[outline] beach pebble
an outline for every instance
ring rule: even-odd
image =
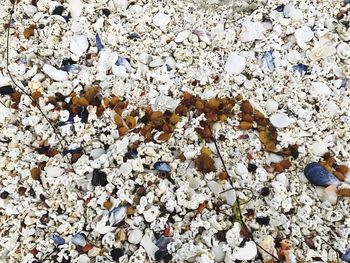
[[[89,47],[89,43],[87,37],[83,35],[75,35],[77,36],[73,36],[70,42],[70,51],[74,54],[79,57],[83,55],[87,50]]]
[[[142,238],[140,243],[141,245],[145,250],[147,254],[153,258],[155,254],[156,250],[157,252],[159,248],[152,242],[152,240],[148,234],[145,234]]]
[[[311,94],[315,96],[330,96],[332,94],[332,90],[328,87],[328,85],[322,82],[313,82],[312,85]]]
[[[266,109],[269,113],[273,113],[277,111],[278,109],[278,102],[272,99],[268,99],[266,103]]]
[[[255,258],[257,254],[257,247],[254,241],[247,241],[244,246],[239,248],[235,248],[235,249],[232,254],[233,258],[234,258],[237,260],[251,260]]]
[[[157,26],[161,28],[163,28],[170,22],[171,18],[169,15],[168,15],[160,12],[156,14],[153,18],[153,23]]]
[[[79,18],[82,12],[83,8],[83,4],[81,0],[70,0],[68,1],[69,5],[69,10],[73,19],[76,20]]]
[[[64,81],[68,80],[68,73],[64,71],[56,69],[56,68],[50,65],[46,64],[43,67],[43,69],[44,73],[48,75],[51,78],[56,81]]]
[[[49,167],[45,167],[45,170],[47,177],[57,177],[61,176],[64,172],[64,169],[60,168],[61,167],[47,166]]]
[[[214,253],[215,259],[214,257],[215,262],[223,262],[225,258],[226,254],[226,253],[223,248],[223,246],[226,244],[223,242],[221,242],[217,245],[213,245],[212,249],[213,255]]]
[[[242,163],[237,163],[235,169],[235,173],[240,176],[244,176],[248,174],[249,173],[247,167]]]
[[[139,229],[138,228],[131,230],[129,233],[128,238],[128,242],[132,243],[133,244],[138,244],[140,243],[143,236],[143,232]]]
[[[174,40],[176,43],[180,43],[187,39],[188,37],[191,33],[191,31],[189,30],[185,30],[180,32],[179,32],[175,38]]]
[[[132,171],[132,164],[129,162],[125,162],[127,163],[123,163],[120,167],[119,169],[122,175],[125,176],[129,175]]]
[[[164,65],[165,61],[161,58],[157,58],[153,60],[149,63],[149,67],[154,68],[159,67]]]
[[[234,52],[235,53],[230,53],[227,59],[225,66],[225,71],[229,74],[237,75],[241,73],[242,73],[245,68],[246,60],[243,56],[241,56]]]
[[[273,126],[277,128],[284,128],[289,126],[291,122],[290,118],[286,114],[282,113],[275,113],[277,114],[273,114],[270,118],[270,120]]]
[[[317,156],[322,156],[329,151],[328,150],[328,149],[326,144],[322,141],[316,141],[318,142],[314,142],[311,147],[312,153]]]
[[[295,36],[297,43],[302,49],[306,49],[307,47],[306,43],[312,40],[314,36],[314,33],[309,26],[302,26],[304,27],[298,28],[295,32]]]

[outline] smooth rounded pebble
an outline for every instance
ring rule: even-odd
[[[277,128],[284,128],[288,126],[291,122],[290,118],[286,114],[282,113],[275,113],[277,114],[273,114],[270,118],[270,120],[273,126]]]

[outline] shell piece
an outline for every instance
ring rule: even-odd
[[[81,1],[79,0],[69,0],[69,10],[73,19],[75,20],[79,18],[81,14],[83,9],[83,5]]]
[[[195,29],[191,32],[194,34],[199,38],[199,40],[204,42],[208,45],[212,44],[211,43],[210,39],[206,33],[205,30],[201,29],[202,28],[198,28],[196,29]]]
[[[86,52],[89,47],[89,43],[87,37],[83,35],[75,35],[77,36],[73,36],[70,42],[70,51],[79,57],[81,56]]]
[[[288,126],[291,122],[290,118],[286,114],[282,113],[275,113],[277,114],[273,114],[270,118],[270,120],[273,126],[277,128],[284,128]]]
[[[227,61],[225,65],[225,70],[228,74],[232,74],[237,75],[241,73],[245,69],[246,59],[235,52],[229,54]]]
[[[120,57],[119,56],[115,64],[117,66],[123,66],[126,70],[128,72],[132,71],[132,68],[129,62],[126,58]]]
[[[75,234],[72,238],[71,241],[74,245],[75,245],[83,247],[87,244],[85,235],[80,233]]]
[[[336,52],[336,48],[330,45],[324,45],[319,42],[316,42],[315,45],[307,55],[311,61],[318,61],[318,60],[326,58],[335,54]]]
[[[340,181],[333,175],[324,168],[323,169],[322,165],[316,162],[312,162],[305,167],[304,172],[305,175],[308,180],[313,184],[317,186],[326,186],[333,185],[338,186],[340,185]]]
[[[153,18],[153,23],[157,26],[161,28],[163,28],[169,23],[171,19],[169,15],[168,15],[160,12],[156,14]]]
[[[266,67],[271,71],[273,71],[275,67],[274,60],[272,53],[272,51],[269,51],[265,52],[262,58],[262,62],[265,67]]]
[[[295,36],[297,43],[302,49],[306,49],[307,47],[306,43],[313,39],[314,35],[314,33],[311,29],[311,28],[307,26],[303,26],[295,31]]]
[[[157,162],[154,164],[154,168],[159,171],[163,173],[169,173],[171,170],[169,164],[165,162],[160,161],[158,162]]]
[[[257,254],[257,247],[254,241],[249,241],[245,243],[244,247],[241,247],[237,249],[233,252],[232,256],[237,260],[251,260],[255,258]]]
[[[52,240],[53,240],[55,244],[59,245],[63,245],[65,242],[65,240],[61,237],[57,235],[53,234],[55,235],[52,235]]]
[[[114,208],[111,212],[109,222],[110,220],[111,225],[115,225],[122,221],[126,216],[127,214],[127,206],[121,206]]]
[[[99,53],[103,48],[102,42],[100,37],[98,33],[96,32],[95,36],[96,44],[96,46]]]
[[[341,259],[346,262],[349,263],[350,263],[350,249],[347,249],[343,255],[342,255]],[[349,2],[350,4],[350,1]]]
[[[322,82],[313,82],[312,85],[311,93],[312,95],[321,96],[330,96],[332,94],[332,90],[328,87],[328,85]]]
[[[172,242],[174,242],[174,239],[170,237],[161,236],[156,242],[157,243],[155,243],[158,248],[163,251],[167,251],[167,246]]]
[[[247,42],[257,40],[264,39],[264,35],[263,34],[265,31],[266,30],[262,24],[263,23],[258,22],[254,22],[248,21],[244,23],[243,26],[240,36],[240,40],[243,42]]]
[[[350,58],[350,45],[347,43],[344,42],[340,43],[337,47],[337,53],[338,57],[342,59],[346,59]]]
[[[46,64],[43,66],[43,70],[45,74],[46,74],[51,78],[56,81],[64,81],[68,80],[68,76],[67,72],[59,70],[50,65]]]
[[[298,64],[293,66],[293,70],[296,71],[297,71],[302,74],[303,74],[307,73],[308,67],[307,65],[300,63]]]
[[[187,39],[188,37],[191,33],[191,31],[189,30],[185,30],[180,32],[179,32],[175,38],[174,40],[176,43],[180,43]]]

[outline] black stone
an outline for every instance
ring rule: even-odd
[[[52,13],[52,15],[60,15],[61,16],[64,10],[64,7],[62,6],[56,6]]]
[[[267,215],[266,217],[258,217],[256,218],[256,222],[260,224],[261,225],[269,225],[270,221],[270,219]]]
[[[249,163],[248,166],[248,171],[251,172],[255,172],[258,167],[254,164]]]
[[[155,252],[155,260],[157,261],[161,261],[168,253],[167,251],[163,250],[159,250]]]
[[[108,183],[107,178],[107,174],[104,172],[97,169],[94,169],[92,179],[92,185],[95,186],[106,186]]]
[[[264,196],[264,197],[269,195],[270,193],[270,189],[267,187],[263,187],[260,192],[261,195]]]
[[[299,153],[297,149],[292,149],[291,152],[292,157],[295,159],[297,159],[299,157]]]
[[[0,87],[0,94],[3,95],[7,95],[11,94],[15,92],[15,90],[11,85],[8,85]]]
[[[2,199],[6,199],[9,195],[10,194],[6,191],[4,191],[0,194],[0,198]]]
[[[111,11],[110,10],[105,8],[105,9],[102,10],[102,13],[106,16],[108,17],[111,13]]]
[[[111,256],[114,261],[119,262],[119,258],[123,256],[124,254],[123,250],[119,248],[114,248],[111,252]]]

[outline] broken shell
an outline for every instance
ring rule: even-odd
[[[288,126],[291,122],[290,118],[286,114],[282,113],[275,113],[277,114],[273,114],[270,118],[270,120],[273,126],[277,128],[284,128]]]
[[[240,247],[235,250],[232,255],[236,260],[251,260],[255,258],[257,254],[257,247],[254,241],[249,241],[245,243],[244,247]]]
[[[350,249],[347,249],[346,251],[341,257],[342,260],[348,263],[350,263]]]
[[[120,206],[118,207],[113,209],[111,212],[109,222],[110,220],[111,225],[115,225],[122,221],[126,216],[127,214],[127,206]]]
[[[85,235],[80,233],[75,234],[72,238],[71,241],[74,245],[75,245],[83,247],[87,244]]]
[[[328,85],[322,82],[313,82],[312,85],[311,91],[310,93],[315,96],[330,96],[332,94],[332,90],[328,87]]]
[[[227,61],[225,65],[225,70],[228,74],[232,74],[237,75],[241,73],[245,69],[246,59],[242,56],[239,55],[235,52],[229,54]]]
[[[266,67],[271,71],[273,71],[275,67],[274,60],[272,53],[272,51],[269,51],[265,52],[262,58],[262,62],[265,67]]]
[[[68,76],[67,72],[60,70],[57,69],[50,65],[46,64],[43,66],[43,70],[45,74],[46,74],[51,78],[56,81],[64,81],[68,80]]]
[[[326,170],[322,165],[316,162],[312,162],[305,167],[304,172],[305,175],[308,180],[313,184],[317,186],[326,186],[333,185],[338,186],[340,185],[340,181],[333,175]]]
[[[75,20],[79,18],[81,14],[83,9],[83,5],[81,1],[79,0],[69,0],[69,10],[73,19]]]
[[[70,42],[70,51],[79,57],[83,55],[87,50],[89,47],[89,43],[87,37],[83,35],[75,35],[77,36],[73,36]]]
[[[314,34],[310,27],[306,26],[303,26],[295,31],[295,36],[297,43],[302,49],[306,49],[307,47],[306,43],[313,39],[314,35]]]
[[[323,45],[319,42],[316,42],[314,47],[312,48],[310,52],[307,53],[308,56],[311,61],[316,61],[322,59],[324,59],[335,54],[336,52],[336,51],[335,47],[328,45]]]
[[[159,161],[160,162],[156,162],[154,165],[154,168],[159,171],[163,173],[167,173],[171,171],[170,167],[168,163]]]
[[[202,41],[208,45],[212,44],[211,43],[211,42],[208,36],[205,31],[205,30],[198,28],[194,30],[193,31],[192,33],[196,35],[200,41]]]
[[[350,56],[350,45],[347,43],[343,42],[338,45],[336,51],[337,49],[337,54],[339,58],[344,59],[344,60],[349,58]]]
[[[163,28],[169,23],[171,19],[169,15],[168,15],[160,12],[156,14],[153,18],[153,22],[154,24],[162,29]]]
[[[61,237],[57,235],[53,234],[55,235],[52,235],[52,240],[53,240],[55,244],[59,245],[63,245],[65,242],[65,240]]]
[[[180,43],[187,39],[188,37],[191,33],[191,31],[189,30],[185,30],[180,32],[179,32],[175,38],[174,40],[176,43]]]
[[[266,30],[262,24],[263,23],[258,22],[254,22],[248,21],[244,23],[242,29],[240,36],[240,40],[243,42],[247,42],[257,40],[264,39],[264,35],[263,34]]]

